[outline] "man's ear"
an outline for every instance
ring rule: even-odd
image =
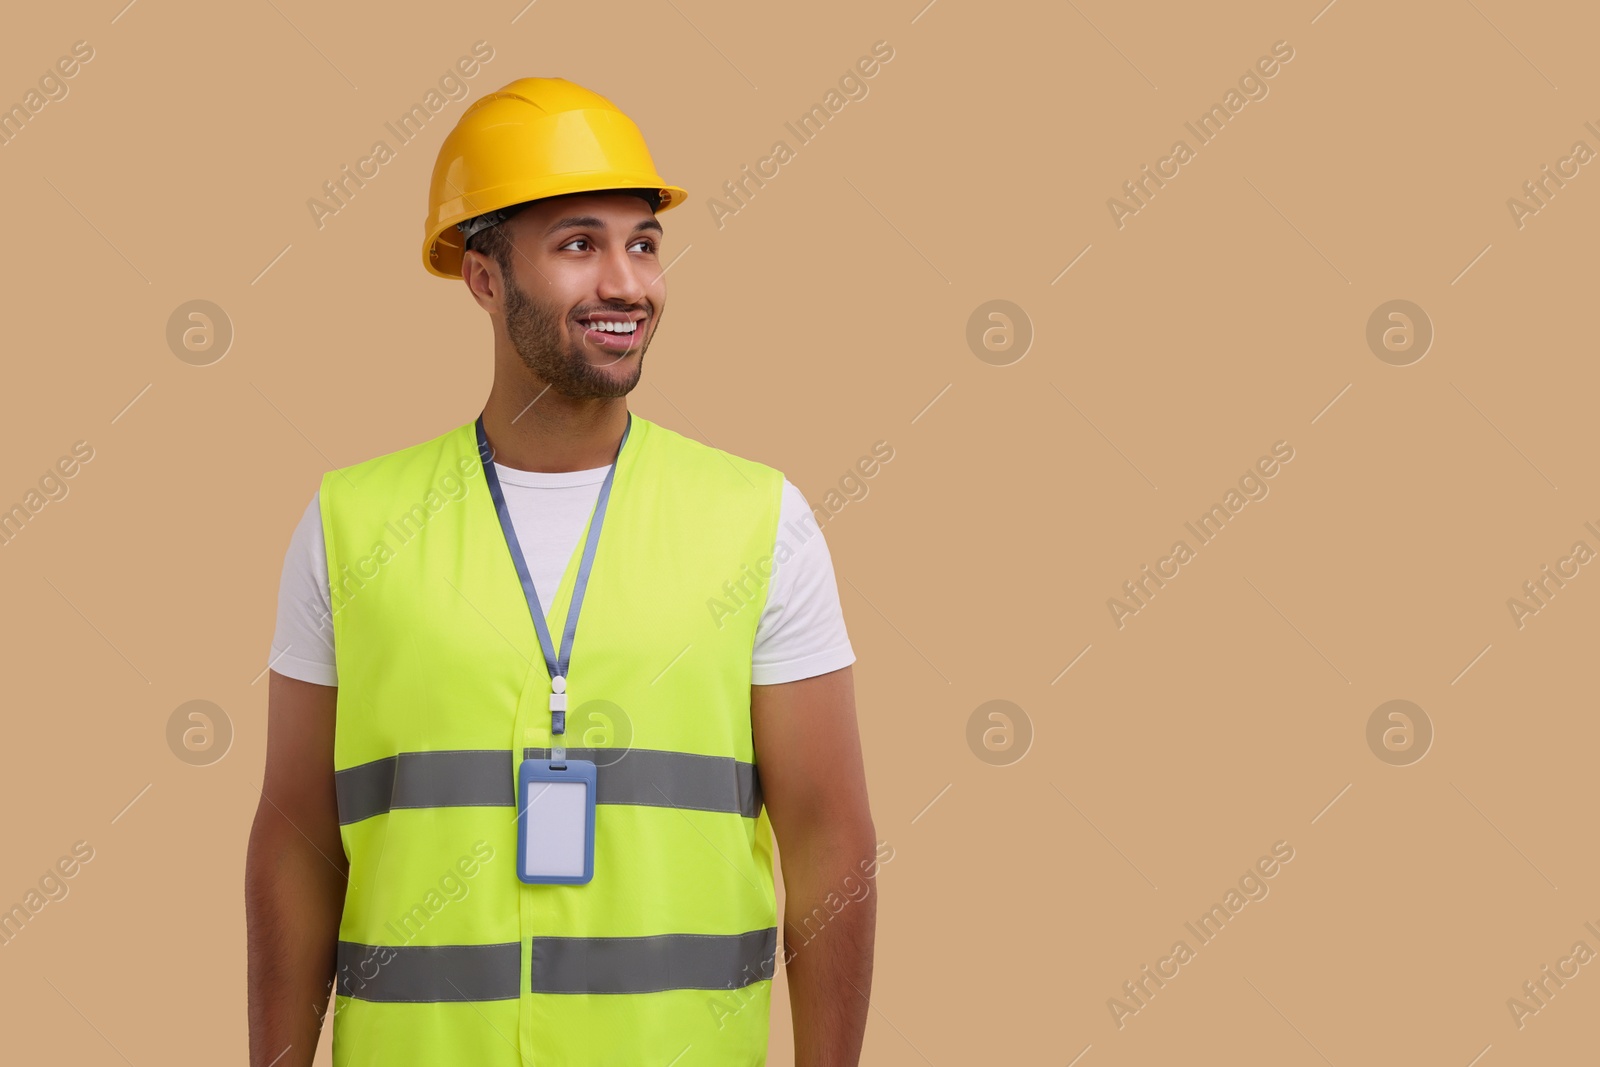
[[[485,310],[491,310],[498,296],[503,301],[505,281],[500,275],[499,266],[492,258],[478,252],[464,252],[462,262],[462,278],[472,296]]]

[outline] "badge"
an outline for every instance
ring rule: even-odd
[[[596,765],[590,760],[524,759],[519,765],[517,870],[519,879],[526,884],[586,884],[592,879],[597,779]]]

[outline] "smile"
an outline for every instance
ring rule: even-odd
[[[579,320],[579,325],[584,328],[584,340],[596,347],[612,353],[629,354],[635,350],[643,319],[624,318],[616,313],[601,313],[590,318]]]

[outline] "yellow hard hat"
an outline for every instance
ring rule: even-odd
[[[658,194],[660,212],[684,202],[686,190],[666,185],[656,170],[642,135],[635,123],[604,97],[561,78],[521,78],[471,103],[442,144],[432,172],[423,251],[424,268],[442,278],[460,278],[466,237],[457,224],[535,199],[580,192],[641,189]]]

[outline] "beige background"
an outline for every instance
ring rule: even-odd
[[[10,907],[79,839],[96,855],[0,955],[8,1059],[93,1064],[242,1063],[246,1040],[242,863],[265,752],[265,666],[283,550],[323,471],[421,441],[474,416],[490,384],[488,324],[463,291],[423,272],[418,257],[428,169],[465,102],[452,102],[321,230],[305,206],[480,39],[494,47],[467,99],[526,75],[561,75],[605,93],[639,122],[663,174],[692,197],[666,216],[671,308],[631,404],[644,416],[785,471],[816,504],[878,439],[896,455],[825,528],[851,633],[876,827],[896,855],[881,871],[877,965],[866,1064],[1578,1064],[1594,1057],[1600,964],[1592,961],[1519,1029],[1506,1002],[1599,928],[1593,646],[1600,588],[1588,565],[1519,630],[1506,602],[1600,523],[1593,441],[1593,247],[1600,192],[1592,163],[1518,229],[1506,203],[1600,124],[1594,12],[1580,3],[1524,6],[1498,0],[1201,5],[820,3],[772,9],[699,0],[338,7],[288,0],[229,6],[114,1],[11,13],[0,46],[0,103],[20,99],[80,39],[95,56],[0,154],[10,230],[3,276],[7,359],[0,502],[9,509],[80,439],[95,456],[0,554],[7,665],[0,904]],[[719,230],[706,203],[883,39],[895,55],[825,130]],[[1295,458],[1121,630],[1105,605],[1280,440]],[[1157,159],[1278,40],[1295,50],[1255,100],[1119,230],[1106,201]],[[192,367],[167,347],[168,316],[196,298],[219,304],[237,334],[220,362]],[[1437,334],[1421,361],[1393,367],[1367,347],[1368,316],[1395,298],[1419,304]],[[1368,717],[1391,698],[1420,705],[1436,735],[1419,763],[1388,765],[1366,743]],[[192,767],[168,749],[167,720],[190,699],[215,701],[235,730],[222,760]],[[968,349],[968,317],[994,298],[1020,306],[1035,336],[1022,359],[996,367]],[[968,720],[989,700],[1014,701],[1034,732],[1024,758],[997,767],[968,746]],[[1209,946],[1185,931],[1279,840],[1295,855]],[[1182,937],[1197,956],[1119,1029],[1106,1003]],[[792,1062],[780,981],[770,1062]]]

